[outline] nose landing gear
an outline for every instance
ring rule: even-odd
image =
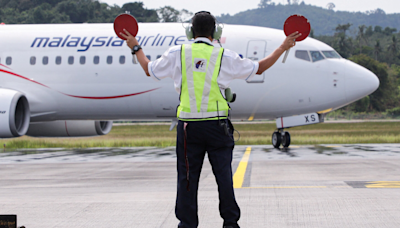
[[[289,132],[286,132],[282,129],[280,129],[276,131],[272,134],[272,144],[274,147],[275,148],[279,148],[281,144],[284,148],[288,148],[291,142],[291,138]]]

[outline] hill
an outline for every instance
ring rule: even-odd
[[[400,14],[386,14],[383,10],[379,9],[369,12],[356,12],[336,11],[316,6],[308,5],[303,2],[299,4],[284,5],[278,4],[269,4],[262,8],[253,9],[238,13],[234,15],[224,14],[217,18],[219,21],[224,23],[233,24],[252,25],[282,29],[284,21],[291,15],[296,14],[300,14],[309,19],[315,35],[333,35],[338,24],[352,24],[352,28],[357,28],[362,25],[387,27],[396,28],[399,32],[400,28]]]

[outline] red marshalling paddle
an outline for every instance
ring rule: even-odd
[[[296,41],[301,41],[307,38],[310,33],[311,29],[311,27],[310,23],[307,18],[301,15],[293,15],[289,17],[285,20],[284,27],[284,32],[286,36],[288,36],[293,33],[297,31],[302,34],[302,35],[295,40]],[[283,61],[284,64],[285,62],[287,57],[290,49],[286,51]]]
[[[136,36],[138,32],[138,25],[137,21],[132,15],[128,14],[121,14],[115,18],[114,23],[114,30],[117,36],[122,39],[125,40],[127,40],[119,34],[122,32],[123,34],[124,32],[123,30],[125,29],[132,35],[136,37]]]

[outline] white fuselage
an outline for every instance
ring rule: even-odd
[[[133,63],[131,54],[125,43],[115,36],[112,24],[54,24],[50,25],[0,25],[0,87],[18,91],[26,95],[30,108],[32,122],[56,120],[107,120],[130,119],[170,119],[175,117],[176,108],[179,103],[179,95],[175,92],[172,80],[168,79],[157,82],[146,76],[140,65]],[[236,102],[231,104],[232,110],[231,114],[234,119],[268,119],[339,108],[363,97],[375,91],[379,84],[377,77],[372,73],[364,68],[343,58],[326,58],[316,62],[304,60],[296,57],[296,50],[315,51],[335,51],[329,46],[312,38],[308,38],[291,49],[286,63],[282,63],[283,56],[269,69],[262,75],[256,75],[252,82],[234,80],[229,87],[237,94]],[[235,25],[225,25],[222,36],[222,46],[254,60],[259,60],[273,52],[285,38],[283,31],[269,28]],[[181,23],[140,23],[137,37],[145,53],[154,60],[172,46],[191,42],[186,39]],[[98,57],[99,63],[93,63]],[[124,57],[125,63],[120,63]],[[61,64],[55,63],[61,59]]]

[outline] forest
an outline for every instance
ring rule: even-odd
[[[367,12],[356,12],[334,11],[333,3],[325,8],[310,5],[294,0],[288,0],[288,5],[276,4],[269,0],[261,0],[257,8],[241,12],[234,15],[224,14],[217,17],[218,21],[229,24],[240,24],[269,27],[282,29],[283,23],[288,16],[295,14],[305,15],[310,21],[312,28],[310,36],[331,46],[343,57],[362,65],[373,72],[380,78],[380,88],[372,94],[329,115],[336,118],[340,117],[355,118],[387,118],[400,116],[400,52],[399,47],[400,31],[400,14],[387,14],[381,9],[372,10]],[[147,9],[142,2],[127,2],[121,8],[117,5],[111,6],[105,3],[101,3],[96,0],[0,0],[0,22],[7,24],[32,24],[55,23],[112,23],[115,17],[122,13],[129,13],[136,17],[139,22],[180,22],[189,20],[194,13],[184,9],[177,10],[169,6],[164,6],[157,9]]]

